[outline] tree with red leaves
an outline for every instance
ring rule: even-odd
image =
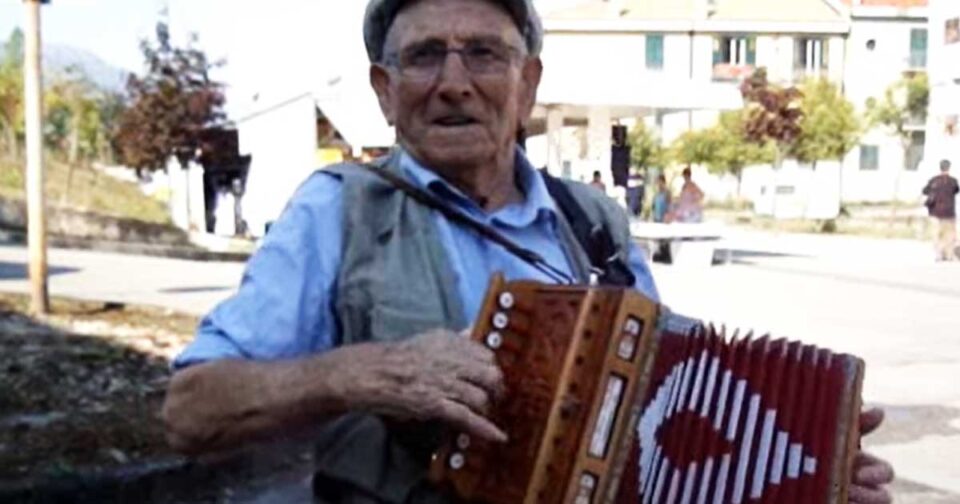
[[[127,88],[131,102],[129,107],[122,113],[114,139],[122,163],[138,170],[162,170],[172,155],[184,166],[195,157],[204,130],[222,121],[225,116],[222,109],[225,101],[222,84],[210,80],[209,71],[220,64],[209,62],[204,52],[189,45],[185,48],[172,46],[167,25],[161,21],[156,28],[157,41],[153,43],[147,40],[141,41],[141,50],[145,58],[147,73],[142,77],[131,74],[128,79]],[[197,41],[195,35],[190,43]]]
[[[747,140],[762,146],[772,143],[776,148],[775,168],[780,168],[785,153],[789,152],[801,134],[801,121],[803,117],[802,104],[803,94],[795,87],[782,88],[769,82],[764,68],[760,68],[750,77],[743,82],[740,88],[745,104],[743,128],[744,134]]]

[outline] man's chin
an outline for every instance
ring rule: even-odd
[[[423,153],[424,161],[427,165],[438,169],[476,166],[489,163],[496,157],[490,148],[480,148],[476,145],[452,145],[445,148],[438,148],[428,149]]]

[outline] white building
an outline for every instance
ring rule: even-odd
[[[847,41],[848,55],[844,77],[844,88],[847,98],[863,113],[869,100],[882,100],[888,87],[905,76],[927,71],[927,15],[926,0],[853,0],[850,10],[851,28]],[[925,124],[919,120],[910,127],[911,137],[910,147],[905,151],[902,140],[885,128],[879,127],[865,133],[860,146],[849,153],[843,164],[843,198],[848,201],[889,201],[895,199],[916,202],[933,166],[925,159],[924,148],[926,137]]]
[[[929,50],[928,73],[931,85],[930,105],[927,126],[927,158],[932,165],[942,159],[948,159],[953,163],[954,173],[960,171],[960,0],[931,0],[929,14]]]
[[[907,74],[924,71],[926,64],[926,0],[614,0],[588,0],[575,7],[545,14],[544,74],[537,117],[546,118],[547,140],[531,144],[531,151],[545,143],[547,164],[560,173],[582,178],[592,168],[609,166],[609,136],[605,124],[638,115],[659,128],[666,143],[684,131],[713,125],[720,110],[740,107],[738,82],[756,68],[765,67],[772,81],[791,85],[809,77],[824,76],[841,84],[849,99],[863,112],[868,99],[882,98],[886,88]],[[801,209],[820,208],[815,213],[822,217],[836,211],[841,190],[846,201],[885,201],[897,194],[903,199],[915,199],[931,163],[923,162],[924,124],[917,122],[909,154],[911,169],[905,170],[904,150],[899,138],[881,129],[870,130],[842,164],[834,162],[818,162],[817,171],[788,162],[778,174],[766,167],[746,171],[742,190],[763,210],[773,204],[771,195],[780,194],[793,201],[777,210],[779,214],[794,214]],[[704,187],[713,198],[730,197],[735,183],[701,175]],[[560,135],[559,126],[580,127],[579,137],[587,146],[562,149],[578,136],[577,128]],[[832,205],[810,204],[811,195],[835,200]]]
[[[333,124],[345,144],[349,145],[356,157],[366,148],[392,146],[395,134],[383,118],[372,91],[366,83],[346,82],[341,78],[329,82],[318,91],[303,93],[281,99],[258,98],[249,108],[253,111],[237,120],[240,155],[251,155],[251,162],[242,204],[244,217],[253,236],[261,236],[269,223],[276,219],[298,186],[315,170],[322,167],[324,161],[318,157],[319,141],[318,121],[321,117]]]

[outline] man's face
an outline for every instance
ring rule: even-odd
[[[387,121],[395,125],[400,143],[417,159],[429,166],[451,168],[474,166],[511,159],[518,129],[525,124],[532,110],[541,71],[540,60],[526,57],[522,36],[508,13],[496,4],[485,0],[420,0],[404,8],[395,19],[388,35],[384,52],[387,63],[371,67],[371,79]],[[459,53],[445,53],[445,50],[464,50]]]

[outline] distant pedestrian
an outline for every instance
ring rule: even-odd
[[[606,187],[601,178],[601,171],[593,171],[593,178],[589,184],[594,187],[595,187],[606,194]]]
[[[929,213],[937,222],[935,246],[938,261],[949,261],[958,259],[956,248],[957,239],[956,222],[956,197],[960,189],[957,180],[949,175],[951,164],[948,160],[941,160],[940,165],[940,174],[932,178],[923,190],[923,194],[927,196],[925,204]]]
[[[702,222],[704,193],[692,179],[691,169],[687,166],[682,173],[684,181],[675,209],[674,214],[676,222],[693,223],[697,223]]]
[[[653,221],[659,223],[666,222],[671,202],[671,194],[667,185],[666,177],[662,174],[657,177],[657,191],[653,197],[652,208],[652,213]]]

